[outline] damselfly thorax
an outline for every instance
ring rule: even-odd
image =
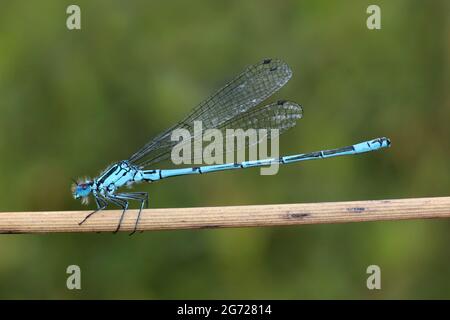
[[[142,176],[142,171],[137,168],[136,166],[132,165],[127,161],[123,160],[107,168],[99,177],[94,180],[95,187],[97,192],[104,196],[112,194],[119,188],[125,185],[130,185],[136,182],[141,182],[143,177]]]

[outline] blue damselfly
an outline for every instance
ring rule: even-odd
[[[177,142],[171,140],[171,135],[173,131],[180,128],[192,130],[194,121],[202,121],[203,130],[212,129],[218,129],[225,132],[226,128],[260,128],[277,129],[281,133],[296,125],[296,121],[302,117],[302,107],[294,102],[286,101],[280,101],[260,107],[257,106],[286,84],[292,75],[292,71],[287,64],[279,60],[271,59],[265,59],[260,63],[250,66],[241,74],[195,108],[181,121],[158,135],[135,153],[127,160],[120,161],[110,166],[96,178],[75,182],[72,191],[75,199],[82,199],[82,203],[87,203],[88,197],[92,194],[98,208],[85,217],[80,225],[95,213],[106,208],[110,203],[118,206],[123,210],[115,233],[119,230],[130,201],[136,200],[140,203],[139,211],[134,227],[133,234],[137,229],[141,212],[148,200],[148,192],[124,192],[118,191],[121,187],[141,182],[152,182],[169,177],[185,175],[200,174],[234,169],[267,166],[273,164],[285,164],[302,161],[328,158],[345,155],[351,155],[378,150],[390,146],[390,140],[386,138],[378,138],[345,147],[302,154],[257,160],[171,169],[156,169],[152,168],[156,163],[169,159],[172,149]],[[193,141],[200,137],[192,136]]]

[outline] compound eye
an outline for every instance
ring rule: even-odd
[[[87,184],[82,184],[81,186],[83,190],[86,190],[87,188]]]

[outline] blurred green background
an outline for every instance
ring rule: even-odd
[[[47,210],[74,210],[82,208],[70,195],[70,178],[85,175],[95,176],[110,163],[128,157],[154,135],[182,118],[190,109],[248,66],[269,56],[283,59],[294,69],[293,79],[271,100],[285,98],[304,105],[304,119],[281,139],[282,153],[287,154],[341,146],[380,136],[392,138],[392,148],[383,152],[284,166],[276,176],[260,176],[258,169],[170,179],[136,189],[150,192],[151,207],[172,207],[262,204],[440,196],[448,195],[450,176],[450,93],[450,3],[446,1],[260,1],[50,1],[0,1],[0,211]],[[0,235],[0,298],[257,298],[272,299],[328,298],[450,298],[449,266],[450,220],[426,220],[290,227],[151,232],[130,236],[123,234]],[[82,31],[69,31],[66,27],[66,6],[75,3],[82,8]],[[374,263],[382,267],[382,291],[369,291],[366,287],[366,267]],[[66,266],[78,264],[82,271],[82,291],[69,291],[66,287]],[[382,29],[374,32],[366,28],[367,6],[375,3],[381,7]]]

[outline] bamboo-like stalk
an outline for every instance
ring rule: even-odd
[[[450,218],[450,197],[435,197],[433,198],[419,198],[388,200],[379,200],[336,202],[260,205],[213,207],[150,209],[142,210],[138,231],[234,227],[279,226],[313,224],[396,220],[442,218]],[[68,232],[94,232],[115,231],[122,210],[105,210],[95,214],[82,225],[77,224],[91,211],[59,211],[37,212],[6,212],[0,213],[0,233],[45,233]],[[129,231],[133,229],[138,210],[129,210],[125,215],[120,231]]]

